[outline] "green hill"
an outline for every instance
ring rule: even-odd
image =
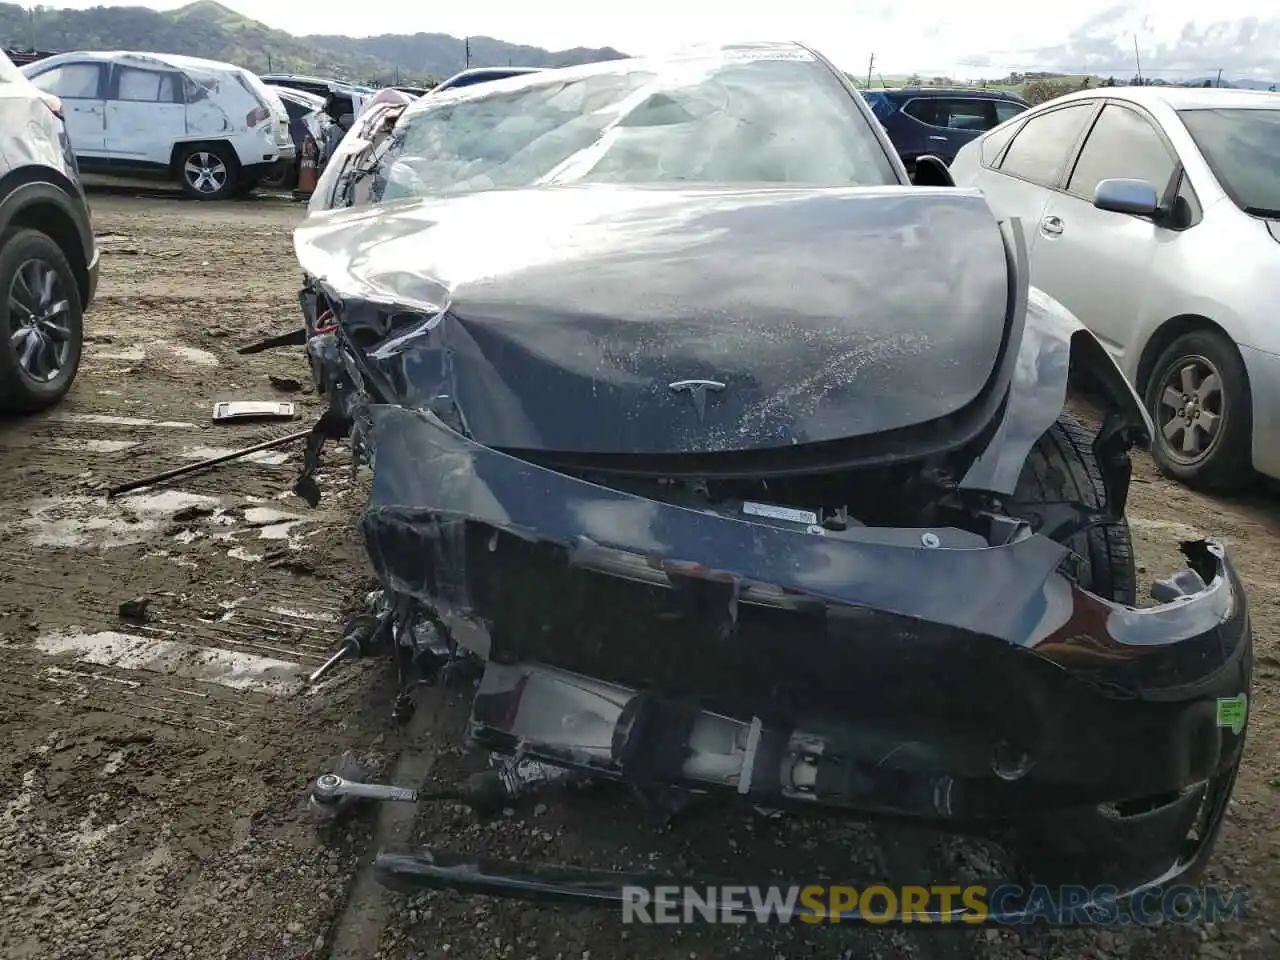
[[[465,62],[465,40],[441,34],[392,35],[361,39],[337,36],[297,37],[245,17],[212,0],[198,1],[166,13],[135,6],[96,7],[80,10],[35,7],[30,10],[14,3],[0,3],[0,44],[7,48],[53,51],[122,49],[191,55],[238,64],[258,73],[294,73],[336,77],[373,85],[437,80],[456,72]],[[471,38],[472,65],[501,65],[560,66],[622,56],[613,49],[552,52],[488,38]]]
[[[339,51],[347,55],[368,57],[400,65],[417,73],[442,79],[466,68],[467,41],[442,33],[419,33],[411,35],[385,35],[363,38],[328,35],[305,36],[299,39],[318,48]],[[469,37],[472,66],[502,66],[561,67],[625,57],[624,53],[612,48],[576,48],[558,51],[549,51],[539,47],[513,44],[485,36]]]

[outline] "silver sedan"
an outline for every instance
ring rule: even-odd
[[[1058,98],[1003,124],[959,150],[951,169],[957,185],[980,187],[997,216],[1022,218],[1030,250],[1032,283],[1070,310],[1101,339],[1144,398],[1159,431],[1152,451],[1162,472],[1195,487],[1224,490],[1245,484],[1255,471],[1280,479],[1280,167],[1280,94],[1224,89],[1137,87],[1095,89]]]

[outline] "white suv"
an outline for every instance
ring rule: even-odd
[[[295,154],[287,115],[280,98],[254,74],[230,64],[175,55],[128,52],[69,52],[33,62],[22,69],[38,88],[59,98],[64,105],[67,130],[82,173],[124,176],[156,176],[179,182],[188,195],[212,201],[248,192],[282,160],[291,161]]]

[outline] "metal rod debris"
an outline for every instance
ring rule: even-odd
[[[109,488],[105,494],[108,500],[121,494],[153,485],[164,481],[195,472],[257,452],[285,445],[306,438],[311,432],[311,428],[269,440],[244,448],[131,481]]]

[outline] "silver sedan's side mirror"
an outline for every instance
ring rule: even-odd
[[[1094,207],[1100,210],[1140,216],[1155,216],[1159,210],[1159,198],[1153,185],[1147,181],[1131,179],[1107,179],[1099,182],[1095,190]]]

